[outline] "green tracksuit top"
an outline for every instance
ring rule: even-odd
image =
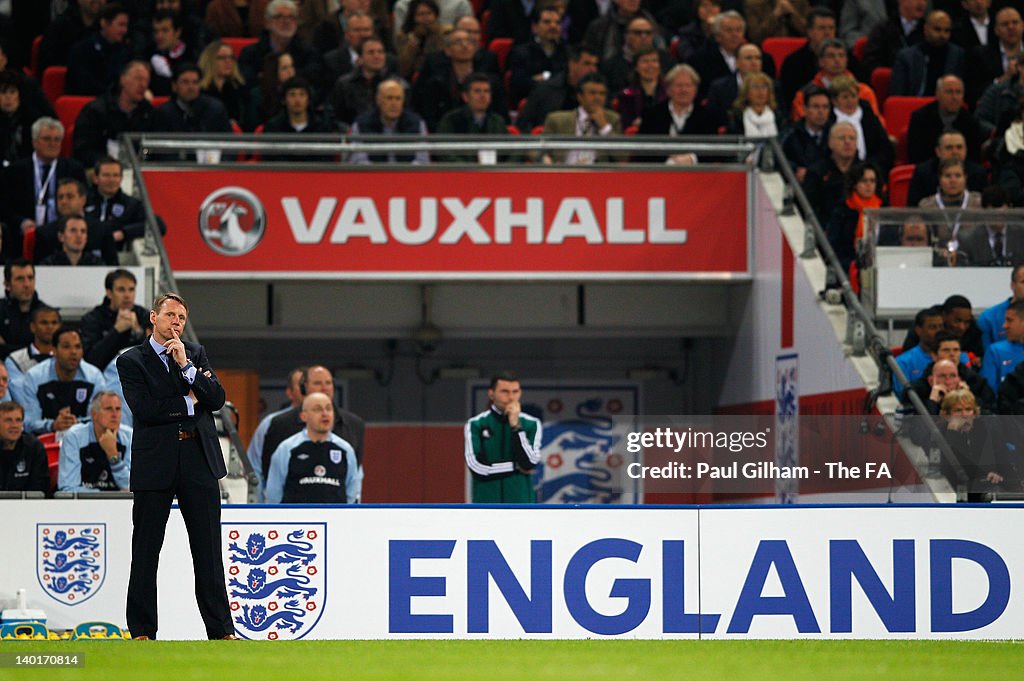
[[[540,461],[542,426],[539,420],[524,413],[520,414],[518,428],[514,430],[509,425],[506,417],[492,406],[485,411],[470,419],[465,426],[465,458],[472,476],[472,502],[477,503],[536,503],[536,495],[533,488],[531,475],[520,470],[532,471]]]

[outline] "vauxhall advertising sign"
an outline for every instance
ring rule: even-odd
[[[145,170],[145,183],[155,211],[171,226],[164,241],[177,276],[265,274],[357,278],[439,277],[456,278],[506,277],[510,272],[536,278],[563,276],[680,279],[714,276],[745,276],[749,270],[747,215],[748,175],[742,172],[594,171],[442,171],[374,170],[333,172],[254,168],[250,170]]]

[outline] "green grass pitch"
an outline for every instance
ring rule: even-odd
[[[666,679],[729,681],[919,680],[962,681],[989,675],[1002,679],[1023,679],[1024,644],[1016,642],[893,641],[414,641],[188,642],[0,642],[0,652],[85,653],[83,669],[0,669],[0,679],[31,679],[87,681],[155,681],[316,680],[535,681],[659,681]]]

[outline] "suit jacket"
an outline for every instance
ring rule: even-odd
[[[933,156],[937,141],[943,130],[943,125],[939,115],[937,102],[932,102],[913,112],[910,119],[907,144],[908,160],[912,163],[919,163]],[[968,158],[975,161],[980,160],[980,149],[982,142],[982,137],[978,124],[967,110],[961,109],[951,126],[965,136]]]
[[[169,372],[148,341],[131,348],[118,357],[116,364],[125,399],[132,411],[134,419],[131,482],[131,490],[153,490],[166,489],[174,478],[177,463],[178,431],[196,428],[200,434],[199,441],[213,477],[219,479],[227,474],[212,412],[219,410],[225,403],[225,392],[211,368],[203,346],[184,341],[187,356],[197,368],[195,380],[190,387],[173,363]],[[193,417],[188,416],[184,397],[191,390],[198,399]],[[209,378],[203,372],[211,372]]]
[[[639,134],[664,135],[669,135],[673,123],[669,108],[669,101],[667,100],[645,111],[642,118]],[[693,110],[686,122],[680,134],[685,135],[712,135],[717,133],[717,128],[714,118],[705,107],[695,103]]]
[[[1024,262],[1024,227],[1017,225],[1007,225],[1004,234],[1004,250],[1001,261],[997,262],[990,243],[987,228],[983,225],[979,225],[968,230],[958,239],[960,252],[967,255],[968,259],[965,265],[982,266],[988,266],[1005,265],[1008,261],[1017,264]]]
[[[553,112],[546,117],[544,124],[544,134],[555,136],[576,136],[576,125],[577,111],[575,110]],[[621,119],[619,114],[609,109],[604,109],[608,122],[613,127],[610,136],[622,135]],[[604,152],[599,152],[595,160],[598,163],[606,163],[615,160],[612,153]],[[560,150],[550,152],[551,158],[557,162],[564,162],[568,152]]]
[[[899,51],[896,56],[888,92],[889,96],[934,96],[935,82],[926,83],[928,66],[923,43]],[[950,43],[947,47],[945,64],[940,74],[953,74],[965,80],[966,74],[966,54],[962,48]]]
[[[932,156],[931,158],[916,165],[910,183],[907,195],[907,207],[917,207],[921,199],[934,194],[938,187],[938,157]],[[981,192],[988,184],[988,174],[985,168],[980,164],[970,160],[965,160],[965,169],[967,176],[967,188],[973,192]]]
[[[4,213],[7,227],[4,232],[3,252],[6,257],[17,257],[21,255],[22,245],[20,226],[25,219],[36,220],[35,170],[32,157],[16,160],[5,171],[5,188],[6,204]],[[81,165],[73,159],[58,158],[53,181],[53,195],[55,196],[57,182],[61,179],[68,177],[85,181],[85,174]]]
[[[963,16],[953,27],[951,41],[968,51],[982,46],[974,29],[969,16]],[[989,21],[987,29],[988,38],[987,42],[990,44],[997,40],[994,31],[995,22],[993,12],[989,11]]]
[[[707,96],[711,83],[718,79],[728,75],[736,75],[725,60],[717,43],[711,39],[694,56],[690,64],[700,74],[701,80],[698,91],[698,101],[702,100]],[[774,79],[776,72],[776,67],[770,53],[762,52],[762,71]]]
[[[998,39],[990,41],[987,46],[974,48],[968,56],[968,76],[965,83],[966,91],[966,98],[969,103],[975,102],[984,92],[987,87],[992,84],[994,80],[1003,74],[1002,56]]]
[[[923,38],[923,29],[924,19],[920,20],[910,34],[904,34],[898,12],[893,11],[888,19],[872,28],[868,35],[862,68],[862,73],[869,76],[878,67],[893,67],[897,53],[902,49],[920,43]]]
[[[567,70],[567,48],[564,41],[559,42],[553,54],[549,57],[538,41],[534,39],[527,43],[514,46],[508,56],[508,69],[511,73],[510,80],[510,103],[514,106],[529,95],[537,81],[533,80],[533,75],[547,71],[553,74]]]

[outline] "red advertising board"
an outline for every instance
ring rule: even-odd
[[[555,277],[673,279],[744,276],[748,275],[747,174],[743,172],[688,172],[620,170],[418,171],[388,169],[323,171],[254,168],[244,170],[147,168],[143,177],[154,209],[169,225],[165,243],[176,276],[227,277],[260,274],[282,277],[506,279],[511,276],[527,279]]]

